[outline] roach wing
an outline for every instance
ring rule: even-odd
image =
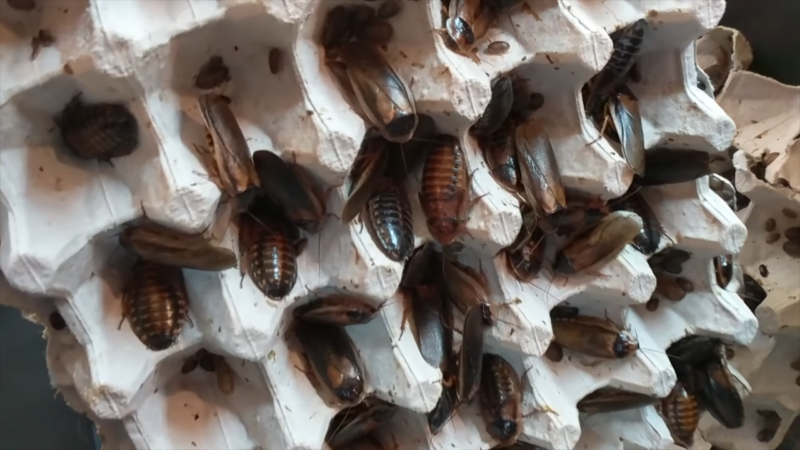
[[[128,227],[120,236],[120,242],[123,247],[137,254],[146,260],[166,265],[197,270],[218,271],[229,269],[236,265],[236,257],[234,253],[226,248],[212,246],[209,241],[200,235],[185,235],[161,226],[148,225]]]
[[[691,181],[711,173],[710,155],[703,151],[680,149],[657,148],[645,151],[645,177],[637,177],[635,182],[642,186],[653,186],[680,183]]]
[[[447,359],[451,350],[452,342],[452,337],[445,325],[445,321],[449,322],[452,329],[452,321],[446,319],[445,314],[449,315],[449,310],[444,305],[438,290],[435,286],[418,286],[415,294],[412,298],[412,312],[415,325],[415,337],[423,359],[435,368],[446,369]]]
[[[477,391],[480,385],[484,340],[483,331],[483,321],[480,306],[472,306],[467,312],[464,319],[461,348],[459,357],[458,396],[458,400],[462,403],[469,402],[473,397]]]
[[[542,125],[535,121],[530,121],[516,129],[517,160],[520,167],[521,180],[527,197],[530,202],[537,205],[548,215],[566,207],[566,196],[554,152],[548,136]]]
[[[696,371],[697,393],[699,398],[714,418],[727,428],[731,429],[740,428],[744,421],[744,408],[741,397],[735,387],[730,373],[721,361],[710,361]]]
[[[503,123],[510,113],[514,98],[511,78],[507,76],[501,76],[492,83],[492,96],[486,109],[481,117],[473,126],[471,132],[476,136],[486,136],[496,131]]]
[[[371,139],[365,141],[351,171],[351,183],[348,193],[348,197],[344,205],[342,213],[342,221],[349,224],[363,209],[373,192],[378,182],[386,171],[389,159],[389,150],[382,139]]]
[[[634,173],[640,176],[644,176],[645,164],[645,152],[642,122],[638,104],[635,98],[631,95],[620,93],[612,101],[612,119],[616,130],[620,140],[622,155],[627,163]]]

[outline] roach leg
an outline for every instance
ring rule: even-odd
[[[118,325],[118,330],[121,330],[121,327],[125,319],[125,314],[123,313],[122,317]]]
[[[604,119],[600,129],[599,131],[599,135],[596,139],[586,145],[589,146],[597,142],[604,137],[605,130],[608,125],[609,120],[609,116],[608,115],[604,115]]]

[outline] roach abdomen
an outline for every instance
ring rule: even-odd
[[[450,145],[439,145],[432,149],[425,163],[420,192],[427,199],[432,202],[451,200],[460,190],[465,189],[466,173],[467,169],[464,153],[455,144]]]
[[[368,210],[379,246],[386,256],[395,261],[403,261],[409,257],[414,248],[414,237],[410,205],[404,192],[398,189],[390,189],[373,196],[368,203]]]
[[[282,233],[264,233],[257,239],[252,248],[252,256],[248,270],[251,278],[258,288],[268,297],[274,300],[279,300],[288,295],[296,283],[297,273],[296,251],[294,247]]]
[[[135,118],[124,105],[109,103],[83,104],[77,96],[65,108],[59,121],[62,139],[67,147],[78,156],[82,158],[108,159],[130,155],[139,145],[138,124]]]
[[[688,448],[693,444],[693,437],[699,421],[699,411],[697,399],[692,395],[686,394],[683,388],[676,387],[676,391],[671,394],[661,402],[661,412],[670,431],[680,442]]]
[[[165,350],[175,342],[180,333],[188,311],[188,300],[180,270],[151,263],[141,262],[135,265],[133,269],[134,273],[125,288],[124,303],[124,312],[129,321],[132,331],[148,349],[155,351]]]

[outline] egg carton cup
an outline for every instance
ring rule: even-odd
[[[15,294],[0,297],[46,327],[50,378],[71,406],[96,421],[109,448],[321,449],[329,422],[338,410],[324,403],[306,377],[287,330],[293,307],[328,291],[350,291],[383,305],[379,317],[369,324],[346,328],[366,366],[368,393],[402,407],[396,418],[379,432],[382,442],[408,448],[489,448],[493,445],[474,401],[433,437],[428,431],[425,414],[433,408],[441,392],[441,374],[422,360],[411,333],[400,333],[404,301],[397,292],[403,265],[386,259],[358,221],[346,225],[331,216],[298,259],[299,274],[295,289],[281,302],[268,301],[236,268],[216,273],[184,270],[192,317],[174,347],[158,353],[147,351],[121,319],[120,282],[133,260],[116,244],[119,226],[142,215],[186,232],[208,231],[221,245],[235,250],[236,225],[228,222],[229,212],[191,148],[205,141],[192,78],[212,54],[222,56],[233,80],[215,90],[232,98],[231,106],[252,150],[266,149],[306,167],[326,188],[343,184],[368,127],[351,108],[325,64],[319,37],[326,13],[341,1],[117,2],[51,0],[24,14],[0,2],[0,40],[7,50],[0,56],[0,201],[0,266]],[[459,259],[485,272],[499,324],[487,333],[486,350],[505,356],[526,379],[524,440],[546,447],[668,448],[669,435],[652,409],[582,418],[574,406],[583,396],[605,385],[664,396],[676,381],[664,351],[670,343],[694,331],[746,345],[755,333],[755,320],[714,287],[710,261],[715,254],[737,253],[744,241],[743,225],[701,181],[643,191],[670,238],[663,240],[691,252],[696,291],[679,304],[662,306],[655,314],[644,310],[656,283],[644,256],[629,247],[595,274],[554,278],[545,272],[530,285],[512,280],[498,251],[513,242],[521,225],[517,201],[494,182],[468,129],[489,104],[491,79],[506,71],[526,79],[530,89],[545,96],[544,106],[533,115],[546,124],[566,187],[608,199],[624,194],[633,175],[583,111],[579,88],[604,66],[613,49],[608,33],[642,17],[650,22],[638,64],[643,82],[630,86],[640,101],[647,146],[668,146],[720,153],[730,145],[735,124],[697,85],[694,40],[717,23],[725,7],[723,0],[638,2],[528,1],[501,18],[478,49],[479,64],[449,51],[437,35],[419,28],[440,28],[440,1],[403,2],[403,12],[391,20],[395,33],[384,54],[415,95],[417,112],[433,117],[439,131],[457,136],[468,158],[473,198],[483,196],[471,212]],[[140,149],[109,164],[79,160],[65,152],[53,119],[78,91],[86,101],[125,102],[140,124]],[[590,314],[605,315],[638,336],[642,348],[633,358],[602,362],[568,352],[558,364],[541,356],[553,339],[548,310],[565,300]],[[222,396],[211,373],[179,374],[183,360],[202,347],[225,356],[235,373],[235,392]],[[419,175],[408,177],[417,246],[430,238],[416,198]],[[57,38],[31,62],[31,39],[42,28]],[[284,66],[274,75],[268,68],[268,53],[274,48],[284,52]],[[482,49],[496,39],[510,43],[505,55],[486,56]],[[333,191],[326,208],[334,215],[342,211],[344,188]],[[46,319],[57,309],[69,327],[57,332]]]

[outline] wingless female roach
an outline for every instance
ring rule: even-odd
[[[111,159],[129,155],[139,146],[139,127],[136,119],[126,106],[118,103],[100,103],[88,104],[81,101],[81,93],[71,99],[62,112],[55,120],[60,129],[63,142],[69,150],[80,158],[107,161]]]
[[[483,357],[480,390],[481,412],[486,425],[486,431],[502,445],[506,446],[514,443],[522,432],[523,426],[522,402],[523,394],[519,377],[509,362],[496,354],[485,354]]]
[[[628,243],[632,241],[639,233],[643,225],[642,219],[634,213],[623,211],[617,211],[603,218],[597,226],[583,233],[561,250],[557,256],[554,268],[557,272],[568,274],[578,273],[590,267],[602,264],[616,257]]]
[[[388,177],[380,180],[375,191],[368,201],[362,215],[363,220],[371,237],[378,248],[390,259],[397,262],[405,261],[411,254],[414,249],[414,237],[410,203],[407,194],[403,185]]]

